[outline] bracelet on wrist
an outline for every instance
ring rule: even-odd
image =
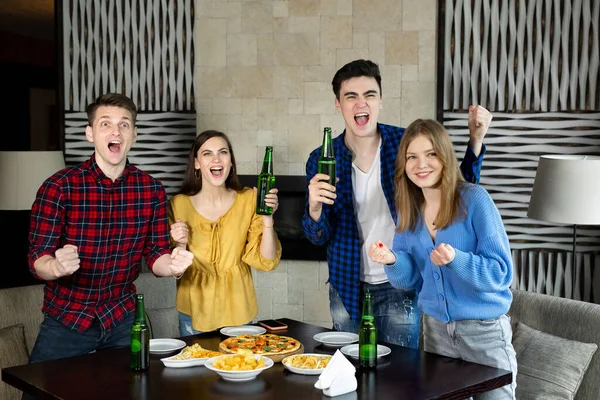
[[[179,274],[180,275],[176,275],[173,273],[170,275],[177,280],[181,279],[183,275],[183,273]]]

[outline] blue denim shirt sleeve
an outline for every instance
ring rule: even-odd
[[[475,155],[468,143],[467,148],[462,162],[460,168],[464,177],[467,182],[478,184],[479,182],[483,159],[486,149],[485,144],[482,144],[481,151],[479,157],[475,156]]]
[[[323,206],[320,218],[315,222],[309,215],[309,195],[308,186],[312,178],[317,173],[318,149],[311,153],[306,164],[306,177],[307,181],[305,201],[305,208],[302,220],[302,223],[305,234],[311,243],[318,245],[324,245],[329,241],[330,235],[329,217],[330,207]]]

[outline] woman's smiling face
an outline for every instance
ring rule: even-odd
[[[231,158],[231,153],[226,141],[220,137],[214,137],[209,139],[201,146],[196,155],[195,162],[195,168],[201,170],[203,187],[207,184],[214,186],[224,186],[226,180],[230,173],[232,165]]]
[[[409,179],[416,185],[422,189],[431,188],[435,188],[438,184],[442,177],[443,165],[436,152],[430,139],[422,134],[420,134],[412,140],[408,146],[406,154],[406,163],[405,172]]]

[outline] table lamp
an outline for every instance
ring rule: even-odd
[[[44,180],[59,170],[65,167],[64,156],[62,151],[0,151],[0,210],[30,210],[38,190]]]
[[[531,195],[527,216],[533,219],[563,224],[573,225],[573,260],[575,260],[576,248],[577,225],[600,225],[600,157],[587,155],[542,155],[540,158]]]

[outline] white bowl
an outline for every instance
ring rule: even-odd
[[[231,371],[223,370],[215,368],[213,364],[217,360],[221,359],[228,356],[220,356],[211,358],[206,361],[204,365],[207,369],[217,372],[224,380],[237,382],[248,381],[255,379],[261,372],[267,369],[272,367],[274,364],[273,360],[267,357],[262,357],[264,361],[264,367],[252,370],[236,371]],[[261,356],[254,354],[255,359],[258,361]],[[235,355],[228,355],[233,356]]]
[[[291,365],[293,358],[299,356],[299,357],[304,356],[311,356],[324,357],[329,358],[329,362],[333,356],[325,354],[309,353],[305,353],[303,354],[291,355],[283,359],[282,362],[285,368],[292,372],[299,374],[308,375],[320,375],[325,369],[325,367],[317,369],[301,368],[295,367]]]

